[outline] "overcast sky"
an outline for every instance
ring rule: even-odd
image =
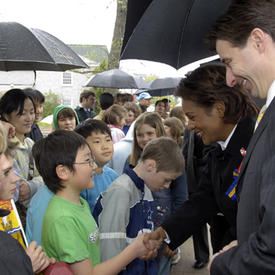
[[[41,29],[52,34],[67,44],[94,44],[106,45],[110,48],[114,27],[116,12],[116,0],[1,0],[0,21],[14,21],[22,24],[28,27]]]
[[[0,8],[0,21],[14,21],[31,28],[37,28],[45,31],[55,36],[67,44],[79,44],[106,45],[110,51],[116,15],[116,0],[2,0]],[[121,61],[121,68],[128,72],[137,73],[144,73],[149,75],[168,76],[183,76],[188,71],[200,65],[198,64],[188,66],[178,73],[174,68],[167,65],[154,62],[147,62]]]

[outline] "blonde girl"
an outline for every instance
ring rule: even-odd
[[[178,118],[174,117],[170,117],[170,118],[165,119],[163,123],[164,123],[164,128],[167,136],[171,138],[177,142],[180,147],[182,147],[183,139],[184,126],[180,120]]]
[[[149,141],[158,137],[165,136],[165,132],[161,117],[158,113],[148,112],[144,113],[139,116],[135,123],[134,130],[134,134],[132,148],[132,152],[130,156],[130,165],[132,166],[136,166],[142,151],[145,146]]]
[[[123,131],[122,131],[124,124],[125,126],[125,122],[127,115],[127,111],[123,106],[116,104],[114,104],[106,110],[103,116],[103,120],[108,126],[110,128],[112,137],[113,143],[117,143],[121,139],[125,137],[125,135]]]

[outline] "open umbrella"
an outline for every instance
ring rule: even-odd
[[[178,85],[180,81],[183,78],[179,77],[167,77],[163,78],[158,78],[152,81],[149,86],[148,90],[152,90],[167,89],[175,89]]]
[[[53,122],[53,115],[49,115],[45,117],[39,122],[49,124],[51,125]]]
[[[148,0],[147,3],[151,2],[134,29],[135,22],[128,20],[131,24],[130,28],[126,26],[125,39],[129,39],[123,49],[121,59],[139,59],[155,61],[165,63],[177,69],[190,63],[215,54],[207,49],[204,45],[203,39],[210,29],[213,24],[220,15],[227,9],[232,0],[213,0],[209,1],[203,0]],[[127,19],[131,17],[131,13],[136,21],[135,10],[131,8],[132,2],[137,0],[128,0],[128,12]],[[144,5],[144,0],[140,3]],[[126,31],[133,32],[130,34]]]
[[[57,38],[48,33],[38,29],[30,29],[16,22],[0,22],[0,71],[23,70],[38,70],[61,71],[78,68],[84,68],[88,67],[74,51]]]
[[[151,96],[163,96],[170,95],[174,94],[174,92],[179,83],[182,78],[180,77],[166,77],[164,78],[158,78],[150,82],[149,85],[148,89],[143,90],[139,90],[134,93],[137,94],[138,94],[145,91],[149,93],[150,93]]]
[[[106,71],[96,74],[97,75],[91,77],[87,82],[85,86],[90,87],[114,88],[121,89],[137,89],[146,88],[149,86],[148,85],[144,79],[140,77],[135,77],[125,72],[118,69],[113,69],[111,70]]]

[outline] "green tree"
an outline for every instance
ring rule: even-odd
[[[49,115],[53,114],[55,107],[61,104],[61,100],[59,96],[59,95],[56,94],[52,92],[47,92],[49,93],[45,94],[45,103],[43,105],[43,110],[44,108],[43,115],[45,117]]]

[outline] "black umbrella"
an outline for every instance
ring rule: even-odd
[[[87,68],[88,66],[74,51],[57,38],[48,33],[38,29],[30,29],[18,23],[12,22],[0,22],[0,71],[23,70],[38,70],[61,71],[78,68]]]
[[[124,89],[128,88],[129,89],[137,89],[146,88],[149,86],[148,85],[144,79],[140,77],[135,77],[119,69],[114,69],[106,71],[96,74],[97,75],[91,77],[87,82],[85,86],[92,87],[113,88]]]
[[[163,78],[158,78],[154,80],[150,83],[148,91],[149,90],[168,89],[175,89],[178,85],[180,81],[183,78],[179,77],[167,77]]]
[[[138,94],[145,91],[149,93],[150,93],[151,96],[163,96],[170,95],[174,94],[174,92],[179,83],[182,78],[180,77],[166,77],[164,78],[158,78],[150,82],[149,85],[148,89],[143,90],[139,90],[134,93],[137,94]]]
[[[190,63],[215,54],[207,49],[203,43],[203,39],[208,32],[215,21],[227,9],[230,4],[231,0],[213,0],[209,1],[203,0],[148,0],[147,3],[151,2],[134,29],[136,18],[134,9],[130,8],[134,0],[128,0],[129,13],[133,11],[134,21],[127,20],[131,26],[126,26],[125,39],[129,39],[123,49],[121,59],[139,59],[155,61],[165,63],[177,69]],[[129,19],[132,15],[128,13],[127,18]],[[129,32],[133,31],[130,35],[127,31]],[[144,6],[144,1],[142,3]]]

